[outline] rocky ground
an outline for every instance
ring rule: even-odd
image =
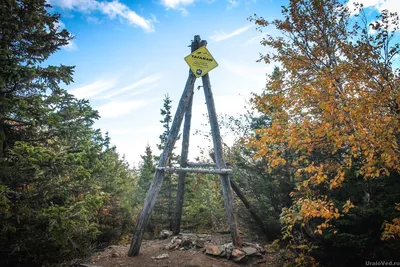
[[[141,247],[140,254],[135,257],[128,257],[127,253],[130,245],[109,246],[106,250],[94,254],[88,262],[75,265],[81,267],[120,267],[124,266],[128,267],[220,267],[255,266],[269,266],[276,267],[284,265],[277,253],[268,253],[263,245],[246,241],[242,247],[233,247],[229,235],[215,234],[182,234],[171,238],[167,233],[162,240],[144,240]]]

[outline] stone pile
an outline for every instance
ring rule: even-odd
[[[206,243],[210,242],[211,238],[211,236],[207,234],[180,234],[176,236],[175,236],[171,239],[170,243],[166,245],[165,249],[168,250],[178,250],[201,249],[205,247]]]
[[[229,259],[239,263],[249,261],[247,260],[259,259],[263,258],[263,255],[266,251],[260,245],[252,243],[244,242],[241,247],[235,247],[232,242],[228,243],[220,243],[220,245],[211,244],[212,236],[208,234],[198,234],[182,233],[178,235],[173,237],[172,237],[170,242],[165,246],[165,250],[191,250],[202,249],[205,254],[217,257],[225,257]],[[163,234],[160,233],[160,237],[165,238],[169,237],[170,233],[164,230]]]
[[[206,246],[205,251],[206,254],[219,257],[225,257],[232,260],[236,262],[244,262],[252,258],[263,258],[262,254],[264,254],[265,250],[257,244],[247,243],[243,243],[242,248],[234,247],[232,243],[228,243],[223,245],[212,245],[210,244]]]

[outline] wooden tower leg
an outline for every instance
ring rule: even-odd
[[[259,217],[255,207],[250,203],[244,195],[240,188],[233,180],[231,175],[229,175],[229,178],[231,186],[233,190],[239,198],[250,213],[254,220],[258,225],[263,232],[266,238],[267,236],[268,238],[268,230],[264,224],[261,218]],[[212,158],[215,164],[215,154]]]
[[[218,169],[225,169],[226,165],[223,159],[223,153],[220,132],[218,124],[214,101],[211,89],[210,79],[208,74],[205,74],[202,78],[203,86],[211,128],[213,140],[215,157],[216,163]],[[229,174],[221,174],[220,178],[226,213],[229,224],[230,231],[233,243],[236,247],[240,245],[240,241],[238,237],[236,222],[233,209],[233,199],[230,184]]]
[[[190,132],[190,130],[192,113],[193,93],[190,97],[189,103],[186,109],[184,125],[183,132],[181,153],[180,166],[182,169],[187,167]],[[179,178],[177,191],[176,204],[174,215],[174,223],[172,231],[175,235],[179,234],[180,230],[182,214],[184,197],[185,180],[186,176],[186,172],[179,172]],[[193,40],[191,44],[191,52],[193,52],[199,48],[200,42],[200,36],[196,35]]]
[[[268,230],[264,224],[262,220],[258,215],[256,209],[246,198],[243,193],[240,189],[238,185],[233,181],[231,175],[229,178],[232,189],[234,190],[236,194],[250,213],[256,223],[260,228],[263,232],[266,237],[268,237]]]
[[[156,170],[152,184],[148,192],[141,212],[139,216],[135,232],[133,236],[130,248],[128,252],[128,256],[135,256],[139,254],[140,248],[142,242],[144,231],[148,223],[150,216],[159,193],[164,176],[164,170]],[[165,167],[168,161],[168,159],[174,147],[182,122],[185,111],[193,94],[194,85],[196,78],[193,73],[189,70],[189,76],[183,93],[179,103],[164,150],[159,160],[158,167]]]
[[[180,164],[181,168],[187,168],[188,154],[190,134],[191,119],[192,115],[192,110],[193,94],[192,94],[185,114],[185,118],[183,131],[182,144]],[[174,235],[178,235],[180,231],[181,222],[183,206],[185,184],[186,172],[179,172],[179,178],[177,192],[175,212],[174,216],[174,220],[173,231]]]

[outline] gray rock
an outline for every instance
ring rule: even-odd
[[[245,255],[249,255],[249,256],[257,253],[259,251],[255,248],[251,247],[243,247],[242,250],[247,254]]]
[[[221,257],[225,257],[226,256],[226,252],[225,247],[224,245],[220,246],[218,248],[221,252],[219,256]]]
[[[164,254],[161,254],[154,258],[158,260],[163,259],[169,258],[169,255],[166,253],[162,253]]]
[[[226,254],[226,258],[229,259],[230,259],[231,255],[232,255],[232,251],[234,248],[233,243],[228,243],[224,245]]]
[[[161,239],[165,239],[173,235],[172,231],[166,230],[161,230],[159,234],[159,238]]]
[[[170,242],[171,244],[175,243],[175,242],[178,238],[178,236],[174,236],[171,240]]]
[[[198,248],[204,248],[205,244],[205,240],[199,239],[195,241],[195,246]]]

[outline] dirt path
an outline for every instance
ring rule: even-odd
[[[170,238],[165,240],[147,240],[143,241],[140,253],[137,257],[128,257],[127,254],[129,247],[128,245],[124,245],[112,246],[104,251],[96,253],[92,256],[90,262],[85,266],[98,267],[154,267],[216,267],[263,266],[268,266],[277,267],[282,265],[277,256],[278,255],[265,254],[263,262],[257,263],[255,261],[239,264],[224,258],[218,258],[206,255],[203,251],[203,249],[179,250],[168,251],[164,247],[170,242]],[[225,242],[226,237],[222,236],[214,237],[212,242],[219,244]],[[163,254],[167,254],[168,258],[159,259],[155,258]]]

